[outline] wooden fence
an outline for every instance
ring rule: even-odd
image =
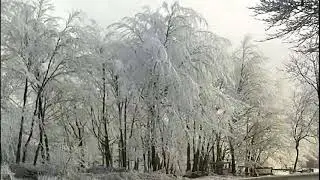
[[[248,180],[280,180],[319,180],[319,173],[299,173],[295,174],[286,175],[276,176],[263,176],[257,177],[245,178],[241,178],[239,179]]]

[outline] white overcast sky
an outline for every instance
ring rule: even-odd
[[[207,20],[211,31],[230,40],[234,46],[238,45],[246,34],[250,34],[254,39],[259,40],[263,39],[265,36],[265,27],[264,23],[255,19],[252,15],[254,13],[246,7],[253,6],[258,0],[178,0],[182,6],[192,8],[201,14]],[[65,16],[73,10],[81,10],[85,12],[89,18],[96,20],[101,26],[106,26],[121,19],[126,16],[131,16],[140,11],[145,5],[155,8],[161,6],[163,0],[53,0],[53,2],[56,7],[56,12],[58,16]],[[281,68],[283,61],[288,59],[289,49],[288,50],[289,45],[281,42],[281,40],[273,40],[266,42],[258,43],[261,50],[268,59],[269,57],[267,68],[272,70],[278,78],[280,73],[275,70]],[[164,0],[170,4],[175,0]]]

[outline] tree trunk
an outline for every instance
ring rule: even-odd
[[[40,149],[41,151],[42,158],[44,158],[44,154],[43,141],[43,132],[41,126],[41,124],[39,124],[40,136],[39,134],[40,138],[35,154],[33,164],[35,167],[36,165]]]
[[[146,160],[145,153],[143,153],[143,158],[144,168],[144,172],[147,172],[147,164]]]
[[[298,161],[299,153],[299,143],[301,142],[297,141],[296,142],[295,148],[296,152],[295,163],[294,162],[293,172],[296,172],[297,165]]]
[[[124,166],[125,168],[125,163],[123,157],[123,140],[122,123],[122,103],[120,102],[119,101],[117,105],[118,109],[118,113],[119,127],[120,138],[119,143],[119,167]],[[117,92],[118,90],[118,88],[116,88],[117,96],[118,99],[119,97],[119,92]]]
[[[16,156],[16,163],[20,163],[21,150],[22,138],[23,130],[24,120],[25,114],[24,116],[25,110],[25,108],[27,99],[28,83],[28,79],[26,78],[25,82],[25,86],[24,90],[23,99],[22,116],[21,117],[19,133],[17,149]]]
[[[195,165],[197,166],[197,161],[198,159],[196,153],[198,152],[196,152],[197,150],[195,142],[196,130],[196,123],[194,119],[193,124],[194,127],[193,128],[194,130],[192,142],[193,144],[193,161],[192,170],[190,171],[194,172],[196,170]]]
[[[215,135],[217,136],[216,152],[216,161],[219,162],[221,161],[221,156],[222,156],[221,152],[220,141],[220,134]]]
[[[221,163],[223,154],[222,156],[222,148],[220,144],[221,142],[221,134],[219,133],[217,133],[216,136],[217,137],[216,140],[217,141],[216,146],[216,156],[215,171],[218,174],[222,174]]]
[[[110,151],[108,135],[107,125],[106,112],[105,104],[106,96],[106,88],[105,71],[105,64],[103,64],[103,78],[102,76],[103,84],[103,94],[102,115],[103,122],[104,128],[104,144],[105,160],[106,166],[109,167],[112,163],[111,155]]]
[[[162,148],[162,158],[163,156],[162,166],[159,168],[163,168],[164,167],[165,169],[166,165],[166,154],[163,146]]]
[[[39,129],[40,134],[39,135],[39,141],[37,149],[35,155],[33,164],[34,166],[36,165],[39,153],[39,149],[41,151],[42,163],[44,163],[45,157],[45,150],[43,144],[43,133],[44,125],[42,121],[43,119],[42,103],[42,99],[43,98],[39,97],[38,110]]]
[[[250,152],[248,149],[246,152],[246,161],[247,163],[245,169],[245,174],[247,177],[250,173],[250,165],[249,167],[250,160],[251,158],[249,157],[251,157]]]
[[[186,171],[192,170],[191,169],[190,156],[190,144],[188,141],[187,148],[187,167]]]
[[[229,144],[231,159],[231,173],[234,175],[236,175],[236,171],[235,160],[235,155],[233,143],[232,140],[234,139],[230,137],[227,139],[229,140]],[[233,135],[233,129],[231,125],[230,120],[228,124],[229,126],[230,131]]]
[[[48,137],[45,130],[44,123],[45,114],[46,106],[46,99],[44,99],[44,107],[41,107],[41,111],[39,112],[42,112],[41,117],[42,128],[44,137],[45,150],[46,154],[45,160],[48,161],[50,160],[49,147],[49,142]]]
[[[201,137],[199,134],[199,140],[198,144],[196,148],[196,153],[194,155],[194,162],[192,170],[192,172],[198,171],[199,170],[200,152]]]
[[[317,85],[317,89],[318,103],[318,108],[320,105],[320,88],[319,77],[318,77],[317,81],[318,80]],[[319,74],[317,75],[319,76]],[[319,62],[319,59],[318,60]],[[319,70],[319,67],[318,68]]]
[[[198,170],[198,166],[199,156],[199,149],[197,148],[195,155],[194,153],[193,163],[192,172],[194,172]]]
[[[148,155],[147,159],[148,167],[148,171],[150,171],[152,164],[151,159],[152,161],[151,157],[151,153],[149,148],[148,150],[147,157]]]
[[[170,154],[169,154],[167,159],[169,160],[167,161],[165,169],[166,169],[166,174],[169,174],[169,170],[170,160]]]
[[[134,168],[133,169],[138,171],[139,167],[139,158],[136,158],[134,165]]]
[[[122,154],[123,160],[123,167],[126,168],[127,162],[126,144],[127,138],[127,102],[128,104],[127,99],[126,97],[124,104],[124,129],[123,142],[122,146],[123,144],[123,151],[122,149],[123,156]]]
[[[161,136],[162,150],[162,162],[160,164],[160,169],[162,169],[166,167],[166,162],[167,160],[165,148],[164,146],[165,146],[164,138],[163,137],[163,133],[165,129],[165,125],[163,123],[163,127],[162,131],[160,127],[160,131]]]
[[[40,122],[39,123],[40,137],[40,141],[41,149],[40,147],[41,153],[42,163],[44,163],[45,159],[45,155],[44,140],[43,141],[44,133],[44,113],[42,105],[43,105],[42,97],[40,97],[39,100],[39,105],[38,103],[39,108],[39,112],[38,110],[39,115],[38,117]]]
[[[199,164],[198,169],[199,171],[203,171],[203,169],[204,157],[202,151],[203,153],[202,149],[203,151],[203,146],[200,154],[199,152]]]
[[[155,147],[153,144],[151,147],[152,165],[153,171],[156,171],[157,169],[156,158],[156,154]]]
[[[157,166],[156,151],[155,147],[156,141],[156,118],[155,105],[151,105],[149,108],[149,115],[150,113],[149,121],[151,121],[151,126],[150,130],[151,136],[151,162],[152,170],[155,171],[157,170]]]
[[[119,154],[118,161],[118,167],[122,167],[123,162],[122,159],[123,161],[122,156],[122,149],[121,151],[122,148],[121,143],[122,145],[121,139],[122,139],[120,136],[120,140],[118,144],[118,156]],[[122,136],[122,135],[123,134],[119,135]]]
[[[49,145],[49,143],[47,135],[45,129],[43,129],[44,137],[45,146],[46,156],[46,161],[50,161]]]
[[[85,168],[84,163],[85,163],[84,156],[85,156],[84,153],[84,148],[83,150],[84,142],[83,138],[84,136],[84,125],[83,127],[82,123],[78,122],[77,117],[76,120],[76,125],[78,132],[78,137],[77,135],[79,142],[78,148],[79,147],[81,152],[79,153],[81,153],[80,156],[80,160],[79,164],[81,168]]]
[[[245,145],[246,143],[245,152],[245,157],[246,155],[245,159],[246,157],[245,164],[245,175],[248,176],[249,174],[249,169],[248,165],[249,166],[250,155],[249,155],[250,153],[248,149],[248,140],[247,138],[249,133],[249,129],[248,116],[246,119],[246,137],[245,142],[246,140]]]
[[[205,154],[204,163],[204,170],[207,171],[208,171],[209,156],[210,148],[210,144],[208,141],[207,146],[207,150]]]
[[[215,145],[213,142],[212,147],[212,162],[213,166],[211,167],[214,172],[216,168],[216,164],[215,153],[215,149],[214,151],[215,147]]]
[[[79,153],[81,153],[80,157],[81,155],[80,159],[80,163],[79,163],[81,168],[85,168],[85,164],[84,166],[85,162],[84,157],[85,156],[83,146],[84,142],[83,144],[83,136],[84,135],[80,134],[80,130],[79,129],[79,134],[80,135],[79,138],[80,143],[79,141],[79,147],[81,152]]]
[[[33,164],[35,167],[36,165],[38,156],[40,148],[40,142],[39,145],[38,145],[36,150],[34,159]]]
[[[40,96],[39,92],[38,92],[36,100],[35,108],[33,114],[31,125],[30,132],[27,140],[25,144],[24,143],[23,153],[22,162],[25,163],[26,159],[28,146],[32,137],[33,133],[33,131],[35,120],[36,114],[37,116],[38,108],[39,96]]]
[[[234,148],[231,141],[230,142],[230,147],[231,161],[231,171],[234,176],[236,173],[235,158]]]

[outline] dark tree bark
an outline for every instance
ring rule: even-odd
[[[221,135],[222,134],[218,133],[216,135],[216,156],[215,171],[216,172],[219,174],[223,173],[222,172],[221,166],[220,162],[221,164],[223,154],[222,153],[222,148],[220,142],[221,144]]]
[[[24,122],[25,114],[24,116],[26,103],[27,99],[28,85],[28,80],[26,77],[25,84],[23,98],[22,114],[20,124],[19,134],[18,141],[16,156],[16,163],[20,163],[21,149],[22,142],[22,138]]]
[[[236,175],[236,171],[235,167],[236,169],[235,162],[235,151],[234,146],[232,140],[234,140],[230,137],[227,139],[229,140],[229,144],[231,159],[231,171],[233,175]],[[230,132],[233,133],[233,129],[231,125],[231,124],[230,120],[228,124],[229,126]]]
[[[186,171],[192,170],[191,169],[190,155],[190,144],[188,141],[187,148],[187,167]]]
[[[41,145],[40,147],[40,142],[39,145],[38,145],[36,150],[34,159],[33,164],[35,167],[37,162],[39,152]]]
[[[106,98],[106,82],[105,75],[106,77],[105,70],[105,64],[103,64],[103,75],[102,79],[103,83],[103,93],[102,116],[102,120],[104,127],[104,139],[103,143],[104,147],[105,159],[106,166],[108,167],[112,166],[112,159],[109,145],[109,141],[107,125],[106,110],[105,104]]]
[[[149,171],[147,170],[148,168],[148,164],[147,166],[148,163],[146,161],[146,156],[144,152],[143,154],[143,158],[144,168],[144,172],[145,172]]]
[[[194,130],[192,144],[193,142],[193,160],[192,171],[193,173],[196,169],[195,164],[197,167],[198,156],[196,154],[198,153],[196,152],[197,150],[195,142],[196,128],[196,123],[194,119],[193,124],[193,128]]]
[[[230,139],[229,144],[230,148],[231,160],[231,171],[234,176],[236,173],[235,158],[235,154],[233,145]]]
[[[298,164],[299,153],[299,149],[300,141],[298,140],[296,140],[295,145],[296,154],[295,161],[293,169],[293,172],[296,172],[297,162]]]
[[[204,149],[205,145],[205,136],[203,139],[203,143],[202,141],[200,148],[199,146],[199,151],[201,147],[201,150],[199,156],[199,165],[198,170],[203,171],[204,171],[204,165],[205,153]]]
[[[46,154],[44,155],[46,155],[45,160],[48,161],[50,160],[49,146],[49,142],[47,134],[45,130],[44,123],[45,114],[46,112],[45,113],[47,102],[46,104],[46,99],[44,99],[44,107],[42,107],[41,112],[42,112],[41,116],[41,120],[43,132],[44,139],[45,149]]]
[[[132,169],[137,170],[139,169],[139,158],[136,158],[134,165],[134,168]]]
[[[156,140],[156,118],[157,118],[155,110],[155,105],[151,105],[149,108],[149,111],[150,115],[149,120],[151,124],[150,132],[151,136],[151,157],[150,155],[151,160],[150,164],[152,168],[153,171],[156,171],[157,169],[157,153],[155,148]]]
[[[215,149],[214,151],[215,147],[215,145],[213,142],[212,147],[212,160],[213,166],[211,167],[214,171],[216,168],[216,164],[215,153]]]
[[[81,168],[85,168],[84,163],[85,163],[84,159],[84,155],[85,156],[83,147],[84,145],[84,125],[81,124],[83,123],[78,122],[78,120],[76,117],[76,125],[78,133],[77,136],[79,143],[78,147],[80,148],[81,154],[80,163],[79,163]],[[76,132],[75,133],[76,135]]]
[[[41,149],[41,154],[42,158],[44,158],[44,154],[43,139],[43,131],[41,127],[41,124],[39,124],[40,135],[39,136],[40,140],[39,138],[39,143],[36,150],[34,158],[33,165],[36,166],[38,157],[39,156],[39,152]]]
[[[163,159],[162,164],[160,168],[165,168],[166,166],[166,154],[163,146],[162,148],[162,155]]]
[[[38,110],[39,96],[40,96],[39,92],[38,92],[36,100],[35,108],[33,114],[30,130],[30,132],[27,140],[25,144],[24,145],[23,151],[22,162],[25,163],[26,159],[28,146],[33,135],[33,130],[35,122],[35,118],[37,114]]]
[[[246,156],[246,162],[249,163],[249,162],[251,158],[250,159],[251,156],[250,151],[247,150],[246,153],[247,151]],[[250,168],[248,164],[247,164],[245,168],[245,174],[247,177],[250,173]]]
[[[163,123],[162,125],[162,130],[160,127],[159,131],[160,130],[162,147],[161,146],[162,152],[162,160],[160,164],[160,169],[166,168],[166,163],[167,159],[165,149],[164,145],[165,146],[164,138],[163,137],[163,133],[165,129],[165,125]]]
[[[125,164],[123,157],[123,144],[124,144],[122,128],[122,104],[123,106],[122,102],[118,102],[117,105],[118,109],[118,113],[119,127],[120,138],[119,143],[119,167],[124,166],[125,168]],[[116,88],[117,98],[119,98],[119,94],[118,89],[116,84]],[[117,83],[116,81],[115,83]]]
[[[122,153],[123,163],[124,164],[123,167],[126,168],[127,160],[127,154],[126,150],[127,151],[126,147],[127,135],[127,111],[128,101],[126,97],[124,104],[124,129],[123,142],[122,146],[123,145]]]
[[[49,146],[49,142],[48,137],[46,133],[45,129],[43,129],[44,136],[44,140],[45,148],[46,155],[45,159],[46,157],[46,161],[50,161],[50,156],[49,149],[50,151]]]
[[[149,148],[148,150],[148,154],[147,152],[148,159],[147,157],[148,166],[148,170],[150,170],[152,166],[152,164],[151,159],[152,161],[151,157],[151,153]]]
[[[199,156],[199,148],[197,148],[196,150],[196,154],[195,152],[193,160],[194,162],[193,163],[192,172],[194,172],[198,170]]]
[[[118,163],[118,167],[122,167],[123,162],[122,159],[123,161],[122,156],[122,149],[121,142],[122,144],[121,139],[121,137],[118,144],[118,156],[119,154]]]
[[[38,105],[38,112],[39,128],[39,133],[40,131],[39,138],[39,143],[35,153],[35,155],[33,163],[34,167],[36,165],[39,153],[39,149],[41,152],[42,163],[44,163],[45,157],[45,152],[43,138],[44,131],[43,116],[42,102],[42,98],[40,95]]]
[[[220,134],[216,134],[217,138],[216,142],[217,140],[216,147],[216,162],[220,162],[222,160],[221,145],[220,146],[221,139]]]
[[[151,147],[152,165],[153,171],[156,171],[157,170],[157,166],[156,155],[155,147],[153,144]]]

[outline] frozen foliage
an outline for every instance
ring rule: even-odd
[[[51,16],[52,4],[45,0],[27,2],[15,0],[1,1],[1,111],[1,129],[2,147],[1,151],[2,161],[8,163],[27,164],[58,167],[57,173],[69,177],[78,177],[80,172],[85,172],[89,169],[124,169],[123,173],[105,172],[101,176],[117,178],[148,179],[173,179],[165,174],[183,175],[187,172],[206,174],[213,172],[222,174],[224,160],[232,163],[232,173],[236,174],[236,165],[245,165],[247,175],[255,175],[255,169],[264,165],[270,159],[285,158],[281,145],[289,136],[286,124],[283,119],[283,106],[277,104],[279,97],[279,87],[263,67],[265,59],[257,46],[252,43],[247,36],[234,51],[228,40],[208,30],[206,20],[192,9],[183,7],[178,3],[169,4],[165,3],[155,11],[147,8],[131,17],[125,17],[120,21],[103,28],[93,20],[89,20],[79,12],[73,12],[65,19]],[[142,174],[141,170],[145,173],[153,171],[160,172],[153,174]]]

